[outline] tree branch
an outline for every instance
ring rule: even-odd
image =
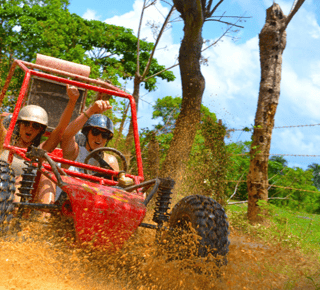
[[[245,172],[241,175],[241,176],[239,180],[236,185],[234,192],[227,201],[228,204],[229,202],[236,193],[237,191],[237,187],[238,189],[239,183],[240,183],[243,176]]]
[[[232,29],[231,28],[230,26],[218,39],[219,40],[217,40],[213,43],[205,48],[200,52],[202,52],[206,50],[212,46],[214,46],[216,44],[227,34],[228,30]]]
[[[153,74],[153,75],[148,77],[144,79],[144,81],[148,81],[147,80],[156,76],[162,73],[163,72],[164,72],[173,68],[179,65],[179,63],[178,63],[174,65],[161,71],[156,73],[157,74]]]
[[[159,33],[150,56],[149,57],[147,65],[142,76],[142,78],[143,80],[149,71],[151,64],[151,62],[153,58],[156,48],[165,29],[170,18],[172,14],[176,7],[172,6],[167,16]]]
[[[107,55],[99,58],[102,59],[103,59],[111,57],[117,54],[111,54]]]
[[[207,18],[211,17],[216,10],[224,0],[220,0],[213,9],[209,12],[208,13],[205,18]],[[211,7],[212,3],[212,0],[210,0],[208,6],[207,5],[208,9],[207,10],[209,11]]]
[[[139,25],[137,39],[138,37],[137,46],[137,68],[136,75],[137,73],[140,77],[140,59],[139,61],[140,57],[140,37],[142,22],[144,11],[146,7],[146,1],[148,0],[144,0],[144,1],[141,14],[140,19]]]
[[[210,16],[210,17],[225,18],[240,18],[238,19],[247,18],[253,18],[250,16],[247,17],[243,16],[226,16],[223,15],[219,16]]]
[[[282,27],[281,32],[285,31],[289,23],[292,19],[293,17],[297,12],[305,1],[306,0],[298,0],[298,1],[294,7],[293,9],[285,20],[284,26]]]
[[[221,40],[228,32],[233,26],[236,26],[236,24],[239,20],[239,19],[233,24],[230,25],[232,26],[229,26],[227,30],[213,43],[205,48],[200,52],[202,52],[206,50],[212,46],[213,46]]]
[[[236,26],[236,24],[231,24],[230,28],[229,26],[228,28],[215,42],[205,48],[200,52],[202,52],[206,50],[220,41],[228,32],[233,26]],[[155,74],[144,79],[144,81],[148,81],[147,80],[154,77],[158,75],[179,65],[179,63],[178,63],[174,65],[159,72],[158,72]],[[235,23],[236,23],[240,20],[238,19]]]
[[[219,22],[230,25],[241,28],[245,28],[244,27],[239,25],[233,24],[232,23],[219,20],[213,19],[207,19],[204,21],[212,21]]]
[[[169,5],[169,6],[173,6],[171,2],[170,4],[169,2],[165,0],[161,0],[161,2],[163,2]]]
[[[151,3],[146,5],[148,6],[145,6],[145,10],[146,9],[151,6],[155,4],[156,0],[151,1],[153,2],[149,2]]]

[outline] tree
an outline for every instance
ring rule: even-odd
[[[161,164],[165,157],[169,149],[172,139],[175,126],[181,110],[181,105],[182,101],[181,97],[167,96],[161,99],[157,99],[153,109],[152,119],[160,119],[160,121],[152,130],[148,129],[143,129],[143,135],[148,136],[151,132],[155,132],[157,140],[160,144],[161,156]],[[205,105],[201,105],[201,126],[209,122],[216,124],[216,118],[215,114],[211,112]],[[194,143],[195,150],[201,151],[201,148],[195,148],[200,144],[205,143],[205,141],[200,129],[197,132],[197,137]]]
[[[196,134],[197,128],[201,118],[200,111],[203,93],[205,88],[205,81],[200,69],[202,45],[203,45],[202,30],[205,21],[213,20],[212,18],[214,13],[223,1],[221,0],[214,6],[212,0],[173,0],[174,5],[179,13],[184,23],[184,36],[180,47],[179,56],[179,63],[182,86],[182,97],[181,112],[177,120],[173,138],[161,172],[161,176],[169,176],[178,182],[182,180],[183,174],[192,146]],[[218,21],[216,18],[214,21]]]
[[[247,173],[248,173],[250,163],[248,153],[250,149],[251,142],[245,141],[247,142],[241,142],[231,143],[226,146],[228,151],[229,159],[229,165],[227,169],[227,173],[226,180],[235,181],[237,182],[228,182],[226,190],[226,195],[235,199],[242,201],[248,200],[248,195],[247,186],[245,182]]]
[[[282,156],[273,156],[268,160],[277,162],[279,163],[284,167],[288,166],[288,161]]]
[[[166,133],[173,132],[175,125],[177,119],[181,110],[181,98],[179,97],[174,98],[171,96],[166,96],[165,98],[159,99],[156,100],[156,104],[153,107],[154,110],[152,115],[152,119],[162,118],[162,122],[158,124],[155,128],[162,133]]]
[[[313,173],[313,180],[312,178],[315,187],[319,190],[320,190],[320,165],[316,163],[311,163],[313,164],[308,165],[308,169],[311,169]]]
[[[252,223],[263,220],[257,202],[260,200],[268,201],[268,161],[271,142],[272,132],[274,125],[274,118],[279,100],[282,62],[282,55],[286,45],[286,29],[292,18],[304,2],[304,0],[298,0],[288,17],[284,15],[279,5],[275,3],[267,9],[266,22],[259,35],[261,77],[258,104],[255,118],[255,122],[250,153],[250,167],[247,179],[247,183],[249,196],[248,203],[248,210],[247,214],[249,219]]]
[[[137,49],[136,69],[134,77],[134,85],[133,96],[135,100],[138,111],[139,98],[140,96],[140,84],[143,82],[154,82],[156,76],[166,76],[168,81],[173,81],[175,78],[172,72],[169,72],[163,65],[162,70],[156,71],[152,69],[151,64],[156,61],[153,57],[158,44],[169,22],[171,16],[174,11],[174,6],[172,6],[162,25],[162,26],[156,38],[155,44],[152,49],[150,55],[145,55],[141,53],[139,48],[141,43],[140,37],[141,29],[142,22],[145,10],[152,5],[153,5],[157,2],[153,0],[144,0],[141,14],[138,32]],[[128,148],[126,154],[127,160],[130,160],[130,150],[133,139],[133,125],[131,121],[130,125],[126,140],[126,148]],[[143,70],[142,66],[143,61],[145,64]]]
[[[174,79],[173,72],[163,72],[164,66],[160,65],[155,58],[149,64],[147,61],[155,45],[141,40],[137,47],[137,38],[133,34],[131,29],[107,24],[103,22],[94,20],[86,20],[75,14],[71,14],[67,8],[68,0],[22,1],[10,0],[0,2],[0,51],[0,62],[1,82],[5,82],[5,77],[14,58],[30,61],[34,60],[37,53],[43,54],[91,66],[91,78],[109,79],[114,85],[120,85],[119,79],[132,79],[137,69],[137,50],[140,54],[139,68],[143,70],[148,66],[152,74],[158,73],[156,77],[151,77],[143,80],[145,88],[149,91],[156,90],[157,77],[169,81]],[[15,79],[8,94],[14,95],[19,88],[19,80]],[[13,98],[11,103],[7,103],[8,109],[13,107],[15,99]],[[88,102],[92,101],[89,95]]]
[[[315,186],[313,185],[312,176],[312,170],[304,170],[298,167],[291,168],[289,167],[284,167],[281,175],[277,175],[272,181],[270,185],[269,193],[271,197],[284,198],[282,199],[271,199],[270,202],[280,207],[286,207],[292,209],[296,211],[302,211],[311,213],[315,213],[319,212],[320,206],[320,197]],[[274,188],[272,184],[276,185]]]

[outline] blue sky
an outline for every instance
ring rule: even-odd
[[[208,60],[208,66],[202,66],[202,72],[206,80],[206,87],[203,98],[203,103],[222,120],[230,128],[240,128],[253,126],[259,92],[260,72],[258,36],[265,22],[266,9],[272,5],[273,0],[225,0],[215,14],[251,16],[246,22],[242,24],[245,28],[231,35],[239,39],[235,41],[227,36],[215,46],[205,51],[204,55]],[[320,2],[316,0],[306,0],[287,28],[287,45],[283,55],[283,66],[280,98],[275,120],[275,127],[315,124],[320,124]],[[93,0],[89,1],[81,0],[71,0],[70,11],[88,19],[96,19],[108,23],[131,28],[136,35],[143,0]],[[277,154],[320,155],[320,126],[274,129],[272,138],[271,153]],[[148,103],[153,104],[157,98],[161,98],[168,95],[181,96],[181,85],[179,69],[177,66],[173,71],[177,78],[175,82],[169,83],[159,80],[157,91],[148,94],[142,93],[142,101],[139,107],[139,128],[150,127],[157,122],[151,119],[152,106]],[[159,49],[155,55],[160,64],[170,66],[174,64],[178,55],[180,41],[183,36],[183,22],[177,22],[166,32],[159,45]],[[150,28],[145,25],[149,21],[162,22],[169,9],[165,3],[158,0],[156,6],[148,9],[143,22],[142,37],[150,41],[154,41]],[[213,41],[221,35],[226,27],[216,22],[208,22],[204,24],[203,35],[204,39]],[[320,163],[320,158],[284,156],[289,162],[289,166],[298,166],[304,168],[313,162]],[[230,138],[225,141],[230,142],[240,140],[250,140],[250,133],[232,133]],[[286,15],[290,12],[294,0],[277,1]],[[128,83],[127,90],[132,92],[132,84]]]

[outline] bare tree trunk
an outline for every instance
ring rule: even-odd
[[[148,149],[147,156],[147,180],[155,178],[159,176],[159,166],[160,162],[159,149],[159,144],[155,137],[155,134],[154,134],[148,145],[147,151]]]
[[[262,221],[263,217],[259,216],[260,210],[257,203],[260,200],[268,201],[268,164],[272,133],[274,125],[274,118],[278,104],[280,93],[280,89],[282,62],[282,55],[286,45],[286,34],[285,29],[292,18],[294,13],[298,10],[297,6],[302,4],[305,0],[299,0],[296,4],[295,10],[287,17],[283,13],[279,5],[275,3],[267,10],[266,22],[259,35],[261,78],[258,103],[250,153],[251,158],[249,172],[247,177],[248,195],[248,219],[253,223]]]
[[[143,16],[144,14],[144,10],[155,3],[157,1],[150,1],[144,0],[142,11],[140,17],[140,22],[138,32],[137,55],[137,68],[134,80],[134,89],[133,96],[135,100],[136,104],[136,109],[138,113],[138,106],[140,91],[140,84],[148,79],[147,75],[149,72],[154,54],[158,44],[163,34],[173,12],[176,9],[172,6],[166,18],[158,35],[155,43],[151,53],[148,60],[147,64],[141,76],[140,71],[140,34]],[[131,155],[130,149],[132,145],[133,139],[133,125],[131,121],[128,133],[125,144],[126,144],[127,152],[125,152],[128,162],[129,162]]]
[[[114,146],[116,149],[121,138],[124,127],[125,122],[128,115],[128,110],[130,106],[130,102],[128,102],[128,104],[122,116],[122,117],[119,129],[118,135],[114,145]]]
[[[202,36],[202,29],[204,22],[204,17],[200,0],[195,1],[191,0],[181,2],[174,0],[177,9],[181,14],[184,21],[184,37],[181,44],[179,55],[180,72],[182,81],[182,88],[183,94],[181,111],[177,120],[173,138],[167,155],[161,170],[161,176],[173,178],[177,182],[181,181],[185,167],[187,161],[190,153],[198,125],[201,117],[200,112],[202,97],[205,86],[205,81],[200,69],[200,64],[201,50],[203,41]]]
[[[134,139],[133,132],[133,124],[134,123],[130,122],[129,130],[127,135],[126,137],[125,146],[126,150],[124,153],[128,163],[128,167],[130,165],[131,155],[131,147],[133,143],[133,137]],[[137,72],[136,75],[134,79],[134,90],[132,95],[134,98],[136,105],[136,110],[138,114],[138,109],[140,90],[140,84],[142,81],[141,77]]]

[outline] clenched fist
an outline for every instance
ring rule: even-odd
[[[77,88],[78,87],[72,86],[67,85],[67,94],[70,100],[74,102],[76,102],[80,94]]]
[[[112,109],[112,107],[109,102],[110,101],[97,100],[99,101],[95,101],[95,103],[89,108],[90,114],[100,114],[109,109]]]

